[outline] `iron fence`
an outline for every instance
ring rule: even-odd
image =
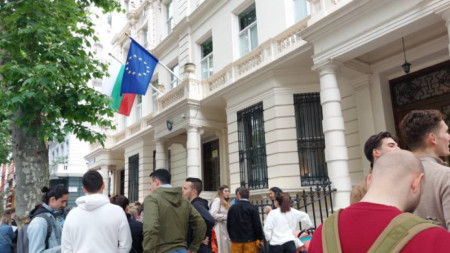
[[[316,228],[328,217],[334,212],[333,207],[332,193],[337,190],[331,188],[331,182],[327,182],[322,185],[318,185],[314,187],[309,187],[308,191],[304,190],[300,193],[296,194],[295,197],[290,196],[291,207],[309,214],[311,220]],[[266,206],[271,206],[274,204],[272,202],[266,199],[266,200],[257,201],[252,201],[252,204],[258,207],[261,219],[263,223],[267,215],[264,210]],[[300,223],[300,229],[302,228]]]
[[[333,205],[332,193],[337,190],[331,188],[331,182],[327,181],[320,185],[316,185],[313,189],[312,185],[308,190],[302,190],[302,192],[290,197],[290,201],[291,207],[304,212],[308,214],[315,228],[316,228],[328,217],[334,212]],[[267,200],[255,201],[250,201],[253,205],[257,206],[263,225],[267,215],[265,212],[265,208],[268,206],[273,206],[272,201]],[[262,252],[267,253],[269,252],[269,244],[265,242],[264,247]],[[301,222],[299,225],[300,230],[303,230]]]

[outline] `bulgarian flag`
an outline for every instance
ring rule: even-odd
[[[125,69],[124,65],[117,62],[113,61],[109,67],[109,76],[103,82],[102,93],[111,97],[111,101],[110,106],[114,111],[126,116],[129,116],[135,99],[136,94],[127,93],[125,94],[121,94],[122,83],[123,75]]]

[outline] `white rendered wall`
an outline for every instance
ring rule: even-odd
[[[172,186],[177,187],[182,187],[184,184],[186,177],[186,166],[187,156],[186,149],[180,144],[172,144],[170,148],[171,150],[171,170],[172,182]]]

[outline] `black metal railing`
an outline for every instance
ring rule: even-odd
[[[309,186],[309,190],[302,190],[302,192],[295,195],[295,197],[290,196],[291,207],[304,212],[309,215],[314,226],[316,228],[327,218],[334,212],[333,205],[332,193],[336,191],[336,189],[332,189],[331,182],[328,181],[321,185],[316,185],[314,188]],[[267,200],[255,201],[250,202],[257,207],[263,224],[267,215],[265,212],[265,207],[274,205],[271,200],[265,199]],[[269,253],[269,244],[265,243],[263,251],[265,253]],[[305,229],[301,223],[299,225],[300,230]]]

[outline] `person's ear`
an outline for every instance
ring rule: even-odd
[[[377,149],[373,149],[372,152],[373,159],[374,161],[381,156],[381,152]]]
[[[437,141],[436,142],[436,137],[435,133],[431,132],[430,132],[428,133],[427,134],[425,140],[428,144],[429,143],[436,145]]]
[[[369,173],[366,179],[366,184],[368,189],[370,185],[372,180],[372,173]]]
[[[411,185],[411,189],[413,193],[419,193],[420,195],[422,188],[421,190],[422,184],[422,182],[424,182],[425,177],[424,173],[420,173],[419,175],[414,178]]]
[[[84,186],[82,186],[82,188],[83,192],[87,194],[88,192]]]

